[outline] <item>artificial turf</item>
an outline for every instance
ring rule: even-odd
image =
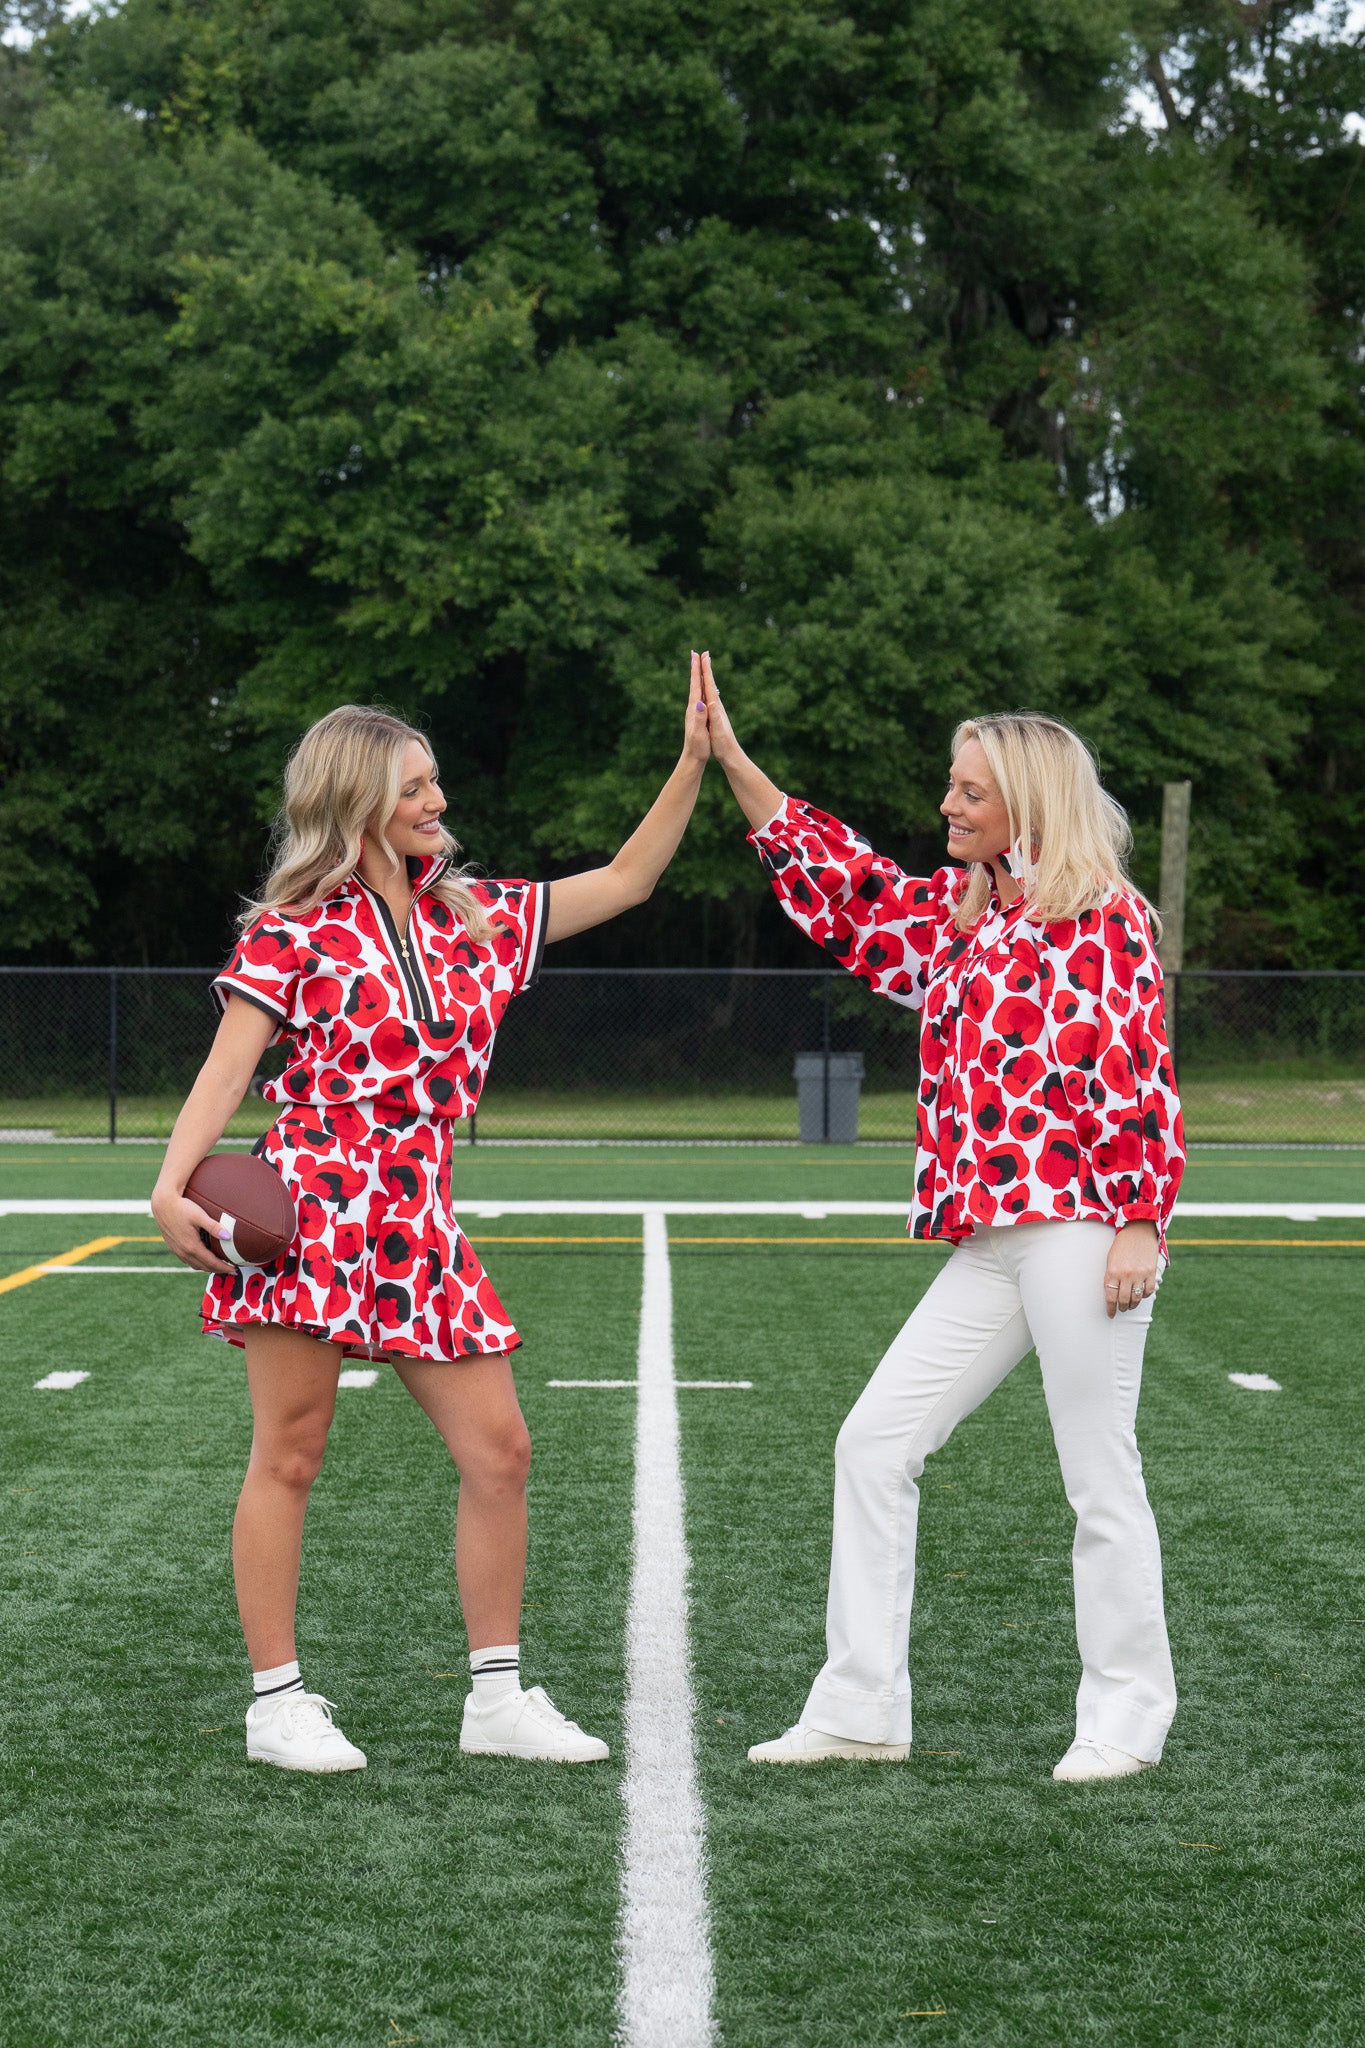
[[[373,1390],[345,1392],[309,1515],[299,1642],[307,1682],[342,1704],[341,1724],[371,1757],[363,1775],[310,1779],[245,1764],[242,1720],[250,1685],[231,1595],[227,1534],[250,1431],[239,1353],[194,1335],[195,1281],[168,1276],[44,1281],[1,1299],[5,1654],[0,1751],[5,2040],[116,2048],[420,2041],[423,2048],[602,2043],[612,2033],[620,1812],[616,1770],[542,1770],[457,1755],[466,1648],[452,1584],[453,1473],[438,1438],[387,1371]],[[550,1375],[634,1371],[639,1260],[506,1253],[497,1277],[526,1337],[518,1377],[537,1446],[524,1665],[570,1713],[618,1747],[630,1520],[632,1410],[621,1402],[585,1406],[544,1387]],[[9,1221],[5,1270],[48,1248],[30,1218]],[[35,1394],[32,1382],[53,1365],[89,1367],[92,1379],[71,1394]]]
[[[894,1219],[694,1218],[671,1221],[679,1378],[752,1378],[753,1391],[679,1393],[693,1576],[692,1625],[721,2048],[867,2048],[916,2036],[967,2044],[1356,2042],[1365,1981],[1358,1691],[1362,1632],[1359,1330],[1365,1221],[1189,1220],[1157,1309],[1139,1429],[1164,1544],[1181,1709],[1161,1770],[1113,1786],[1053,1786],[1077,1679],[1069,1584],[1070,1528],[1033,1363],[1026,1362],[928,1467],[913,1647],[917,1745],[908,1767],[753,1771],[743,1750],[793,1719],[821,1653],[832,1443],[840,1418],[944,1254],[901,1241]],[[633,1394],[548,1389],[549,1377],[633,1377],[641,1271],[633,1218],[471,1219],[470,1230],[527,1340],[517,1373],[536,1444],[526,1664],[566,1709],[614,1745],[600,1772],[460,1762],[457,1739],[463,1650],[449,1554],[455,1486],[439,1442],[388,1373],[373,1390],[345,1393],[310,1521],[300,1635],[306,1671],[372,1759],[359,1778],[305,1781],[242,1761],[246,1671],[231,1598],[226,1536],[249,1428],[238,1354],[197,1338],[189,1276],[45,1280],[0,1297],[6,1671],[0,1756],[5,2038],[106,2048],[396,2042],[466,2048],[609,2042],[614,2024],[623,1627],[629,1561]],[[456,1163],[468,1198],[896,1199],[909,1160],[865,1153],[487,1150]],[[1196,1158],[1195,1199],[1361,1200],[1365,1159],[1335,1154]],[[3,1148],[0,1197],[146,1194],[154,1153]],[[146,1232],[137,1218],[2,1217],[0,1277],[101,1232]],[[54,1364],[92,1370],[70,1395],[31,1390]],[[1280,1395],[1234,1390],[1228,1370],[1271,1371]],[[126,1245],[105,1260],[154,1263],[154,1245]],[[594,1245],[516,1243],[518,1236],[617,1238]]]
[[[742,1410],[693,1397],[683,1432],[694,1575],[693,1625],[720,2005],[726,2048],[874,2048],[930,2026],[932,2040],[965,2044],[1358,2043],[1365,1982],[1365,1852],[1359,1772],[1359,1676],[1365,1621],[1358,1446],[1365,1414],[1357,1332],[1365,1301],[1359,1252],[1268,1250],[1251,1245],[1178,1256],[1162,1294],[1149,1348],[1139,1433],[1165,1550],[1169,1616],[1182,1704],[1161,1769],[1109,1785],[1056,1786],[1048,1773],[1070,1739],[1078,1669],[1071,1614],[1070,1529],[1034,1360],[1026,1362],[927,1466],[912,1654],[917,1726],[910,1765],[755,1771],[743,1751],[794,1720],[821,1657],[833,1435],[878,1355],[933,1274],[936,1258],[796,1248],[735,1259],[674,1249],[680,1376],[719,1365],[756,1383]],[[1271,1371],[1283,1393],[1247,1395],[1228,1384],[1228,1370]]]

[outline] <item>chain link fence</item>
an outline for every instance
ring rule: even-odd
[[[918,1017],[825,970],[552,969],[508,1011],[473,1136],[485,1139],[791,1141],[799,1137],[796,1056],[859,1053],[863,1067],[858,1129],[861,1141],[905,1143],[914,1133]],[[0,968],[0,1140],[164,1140],[212,1038],[211,969]],[[1365,971],[1280,973],[1191,970],[1171,979],[1168,1000],[1189,1133],[1194,1143],[1365,1144]],[[281,1059],[272,1052],[228,1134],[249,1139],[269,1125],[275,1111],[255,1091]],[[830,1131],[828,1085],[816,1102],[814,1132]]]

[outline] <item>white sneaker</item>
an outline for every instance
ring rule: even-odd
[[[332,1719],[332,1703],[313,1693],[297,1692],[267,1704],[255,1701],[246,1713],[247,1760],[267,1762],[282,1768],[314,1773],[335,1773],[365,1769],[367,1762],[366,1754],[348,1741]]]
[[[756,1763],[809,1764],[838,1759],[871,1762],[904,1761],[909,1755],[911,1744],[867,1742],[838,1736],[798,1723],[776,1739],[749,1747],[748,1760]]]
[[[1141,1759],[1119,1748],[1078,1737],[1052,1771],[1054,1781],[1075,1782],[1122,1777],[1135,1774],[1153,1766],[1154,1760]]]
[[[538,1686],[525,1691],[512,1691],[481,1707],[472,1692],[465,1698],[459,1747],[464,1754],[507,1756],[527,1760],[575,1763],[606,1760],[609,1756],[608,1745],[586,1733],[556,1709],[544,1690]]]

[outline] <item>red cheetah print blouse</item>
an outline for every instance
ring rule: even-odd
[[[548,886],[519,880],[475,882],[468,886],[494,926],[490,940],[475,945],[457,914],[429,892],[449,862],[434,858],[414,869],[412,910],[406,934],[400,934],[386,904],[355,875],[326,902],[304,913],[264,912],[246,929],[213,989],[221,1008],[237,993],[279,1021],[272,1043],[292,1039],[286,1072],[264,1086],[265,1099],[284,1104],[335,1104],[372,1099],[382,1109],[458,1119],[474,1113],[485,1077],[497,1028],[513,996],[532,985],[539,970],[549,898]]]
[[[922,880],[907,875],[850,828],[803,801],[787,797],[773,818],[750,834],[784,910],[834,959],[891,1001],[922,1010],[915,1192],[908,1228],[917,1237],[960,1241],[982,1226],[1055,1220],[1156,1221],[1163,1244],[1184,1165],[1183,1128],[1163,1019],[1162,978],[1145,909],[1136,896],[1117,890],[1076,919],[1037,924],[1024,917],[1022,898],[1005,910],[994,895],[976,928],[964,934],[952,922],[965,871],[945,868]]]

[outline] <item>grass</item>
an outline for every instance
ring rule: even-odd
[[[797,1139],[798,1121],[794,1086],[777,1093],[607,1091],[585,1087],[557,1090],[499,1087],[495,1081],[478,1116],[479,1133],[486,1138],[577,1138],[650,1140],[691,1139]],[[1187,1131],[1194,1143],[1365,1143],[1365,1073],[1322,1074],[1291,1069],[1218,1067],[1207,1072],[1192,1068],[1181,1077]],[[108,1101],[97,1097],[55,1096],[0,1100],[0,1129],[49,1131],[59,1136],[106,1137],[108,1130]],[[871,1142],[905,1141],[915,1128],[914,1092],[865,1090],[860,1105],[860,1137]],[[180,1095],[121,1096],[118,1107],[118,1132],[123,1138],[167,1137],[181,1105]],[[276,1107],[251,1097],[233,1118],[228,1135],[254,1138],[272,1122]]]
[[[1140,1430],[1163,1541],[1181,1708],[1162,1769],[1110,1787],[1054,1787],[1046,1773],[1066,1744],[1077,1672],[1069,1593],[1069,1527],[1034,1363],[1027,1362],[929,1465],[913,1647],[917,1748],[907,1769],[751,1772],[743,1749],[792,1719],[820,1657],[833,1433],[869,1369],[944,1255],[902,1241],[895,1219],[694,1218],[672,1222],[679,1377],[753,1379],[752,1394],[680,1394],[693,1579],[693,1630],[722,2048],[875,2048],[920,2037],[968,2048],[1355,2043],[1365,1981],[1358,1736],[1362,1383],[1358,1359],[1365,1222],[1188,1221],[1154,1323]],[[342,1400],[310,1527],[303,1600],[305,1669],[372,1757],[362,1778],[307,1783],[241,1763],[245,1671],[227,1573],[227,1529],[248,1437],[240,1358],[195,1336],[193,1279],[46,1280],[0,1298],[0,1505],[8,1670],[0,1748],[6,2041],[78,2040],[84,2048],[246,2048],[415,2041],[423,2048],[536,2048],[611,2040],[620,1816],[618,1764],[575,1774],[460,1763],[455,1741],[463,1643],[450,1580],[453,1479],[431,1430],[391,1377]],[[641,1269],[632,1218],[501,1218],[470,1226],[527,1339],[517,1372],[536,1443],[527,1662],[567,1709],[618,1747],[630,1526],[632,1395],[552,1392],[549,1377],[633,1375]],[[896,1198],[910,1155],[801,1148],[781,1153],[474,1151],[456,1162],[467,1197]],[[1191,1191],[1204,1197],[1362,1200],[1365,1158],[1197,1158]],[[2,1146],[0,1195],[146,1193],[154,1152]],[[0,1217],[0,1274],[136,1221]],[[70,1395],[31,1392],[51,1365],[86,1365],[93,1378]],[[1248,1396],[1227,1384],[1227,1370],[1271,1370],[1285,1393]],[[549,1234],[617,1236],[596,1246],[518,1242]],[[153,1246],[128,1246],[110,1261],[155,1259]]]
[[[226,1539],[249,1432],[239,1356],[194,1336],[195,1281],[169,1276],[41,1283],[3,1298],[3,1599],[7,1638],[0,1772],[7,2042],[65,2040],[100,2048],[421,2042],[423,2046],[604,2042],[612,2027],[619,1797],[613,1773],[460,1767],[456,1733],[465,1656],[450,1559],[455,1482],[440,1443],[390,1374],[374,1392],[342,1394],[329,1460],[311,1510],[300,1645],[309,1682],[345,1703],[344,1726],[373,1759],[363,1776],[310,1781],[242,1763],[242,1719],[249,1681],[232,1603]],[[585,1357],[611,1374],[633,1370],[639,1265],[525,1255],[497,1261],[527,1337],[524,1402],[539,1439],[526,1665],[574,1714],[618,1744],[630,1491],[631,1415],[625,1406],[549,1416],[546,1361]],[[40,1369],[80,1360],[94,1373],[75,1396],[32,1393]],[[4,1231],[5,1272],[56,1241],[19,1218]]]
[[[1318,1306],[1327,1292],[1349,1319],[1365,1308],[1360,1253],[1270,1253],[1251,1244],[1178,1256],[1154,1328],[1140,1430],[1165,1549],[1171,1631],[1183,1703],[1161,1770],[1111,1787],[1057,1788],[1047,1774],[1069,1740],[1077,1664],[1070,1610],[1070,1530],[1034,1363],[1025,1364],[928,1466],[913,1649],[917,1745],[906,1773],[839,1766],[760,1777],[743,1764],[744,1746],[789,1724],[821,1659],[832,1437],[877,1355],[932,1274],[933,1253],[912,1266],[863,1250],[674,1258],[682,1375],[720,1364],[757,1382],[743,1414],[698,1400],[683,1423],[695,1578],[694,1633],[721,2003],[730,2048],[900,2043],[931,2022],[934,2041],[983,2045],[1356,2042],[1365,1975],[1361,1890],[1365,1865],[1355,1717],[1365,1582],[1356,1532],[1365,1494],[1350,1446],[1365,1420],[1355,1338],[1327,1332]],[[1239,1395],[1225,1371],[1269,1369],[1287,1385],[1282,1397]]]

